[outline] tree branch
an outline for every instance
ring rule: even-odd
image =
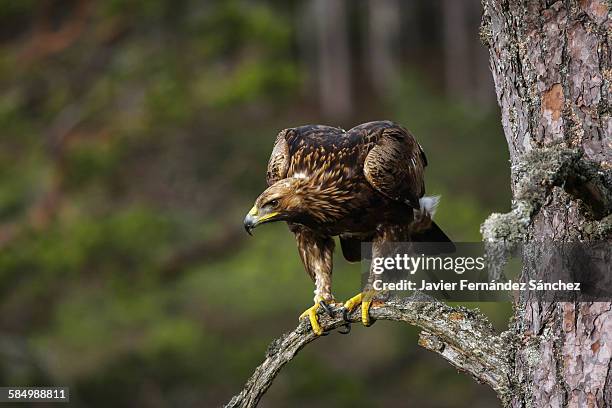
[[[501,335],[496,335],[489,321],[476,310],[472,310],[461,307],[451,307],[428,296],[419,293],[409,298],[390,301],[379,307],[373,307],[370,312],[372,319],[400,321],[422,328],[419,344],[424,347],[439,354],[457,368],[470,374],[479,382],[489,384],[503,401],[510,392],[510,365],[508,359],[509,353],[507,343]],[[320,337],[314,335],[307,321],[302,320],[296,329],[273,341],[268,348],[263,362],[254,372],[241,392],[232,398],[225,408],[243,407],[255,407],[285,364],[292,360],[303,347]],[[347,324],[342,318],[341,307],[334,307],[334,317],[320,314],[320,323],[325,331],[333,330]],[[358,310],[349,315],[349,320],[353,323],[360,322],[360,311]]]
[[[562,188],[575,199],[579,199],[590,212],[595,221],[590,225],[584,225],[584,236],[590,236],[592,240],[607,239],[610,232],[610,215],[612,211],[612,170],[601,167],[598,163],[586,159],[581,152],[559,145],[550,147],[535,149],[516,160],[512,167],[514,183],[514,198],[512,211],[502,214],[492,213],[480,228],[485,242],[520,242],[524,240],[532,220],[539,210],[547,203],[554,187]]]

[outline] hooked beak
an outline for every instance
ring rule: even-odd
[[[244,220],[244,226],[245,230],[248,234],[252,236],[252,230],[258,226],[266,222],[273,221],[273,218],[279,214],[278,212],[271,212],[262,214],[258,214],[258,210],[255,205],[249,212],[246,216]]]
[[[255,228],[256,224],[256,217],[248,213],[244,220],[244,226],[245,230],[248,234],[252,236],[252,230]]]

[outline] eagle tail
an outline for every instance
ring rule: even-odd
[[[415,211],[415,231],[411,235],[411,240],[414,242],[432,242],[441,243],[442,245],[439,249],[443,252],[455,252],[455,246],[452,241],[432,219],[435,213],[440,200],[440,196],[430,196],[428,197],[422,197],[419,201],[420,209]]]
[[[433,218],[437,209],[440,200],[440,196],[427,196],[419,199],[420,212],[426,214],[429,218]]]
[[[413,242],[429,242],[452,243],[451,239],[449,238],[435,222],[431,221],[431,224],[429,228],[415,233],[411,234],[411,238]]]

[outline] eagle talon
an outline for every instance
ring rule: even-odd
[[[322,309],[331,317],[333,317],[333,311],[325,301],[321,298],[318,295],[315,299],[314,305],[303,312],[299,317],[300,320],[305,317],[308,317],[311,326],[313,331],[317,336],[325,335],[329,334],[324,332],[318,320],[318,314],[320,309]]]
[[[374,320],[370,318],[369,311],[369,310],[371,306],[372,300],[362,301],[361,307],[362,319],[362,323],[365,327],[369,327],[374,324]]]
[[[369,327],[373,326],[376,321],[376,319],[372,318],[367,311],[365,312],[362,311],[362,323],[364,327]]]
[[[370,292],[361,293],[349,299],[344,305],[343,315],[343,319],[348,322],[350,321],[349,317],[349,313],[356,309],[361,304],[361,319],[362,323],[365,327],[369,327],[374,324],[375,320],[370,317],[369,312],[375,292],[369,291]]]
[[[358,305],[362,303],[363,295],[364,294],[360,293],[355,296],[351,298],[344,303],[343,317],[346,322],[350,321],[348,316]]]
[[[342,317],[345,322],[350,323],[349,315],[350,311],[345,307],[343,307],[342,313]]]
[[[348,323],[340,327],[342,328],[338,330],[338,333],[345,335],[349,334],[351,331],[351,327],[352,327],[350,323]],[[340,330],[343,328],[345,328],[345,330]]]
[[[334,314],[332,310],[329,306],[324,300],[320,300],[319,303],[319,304],[324,310],[327,314],[329,317],[333,318],[334,316]]]

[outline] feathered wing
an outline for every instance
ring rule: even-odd
[[[388,241],[391,235],[395,241],[404,240],[419,242],[440,242],[449,244],[441,247],[443,252],[454,252],[454,246],[448,237],[431,219],[438,198],[422,198],[425,192],[424,179],[424,169],[428,163],[421,147],[412,135],[404,129],[398,126],[390,126],[381,130],[381,135],[366,157],[364,164],[364,173],[367,180],[376,190],[387,197],[400,202],[407,203],[423,216],[423,223],[417,220],[406,229],[401,225],[391,225],[387,227],[386,235],[378,238],[384,241]]]
[[[345,133],[341,129],[322,125],[307,125],[298,127],[282,130],[277,136],[268,164],[266,179],[269,186],[289,176],[296,171],[311,171],[313,166],[318,166],[320,161],[324,159],[324,153],[328,148],[331,152],[337,147],[336,144],[342,142],[341,136]]]
[[[424,168],[427,164],[425,156],[420,146],[409,132],[398,126],[383,128],[376,144],[367,154],[364,164],[364,173],[365,177],[372,187],[382,194],[391,199],[409,204],[414,208],[419,208],[419,200],[425,193],[424,180]]]
[[[292,129],[284,129],[277,136],[268,164],[266,176],[267,185],[270,186],[280,180],[286,178],[290,162],[289,147],[287,140],[287,136],[295,130]]]

